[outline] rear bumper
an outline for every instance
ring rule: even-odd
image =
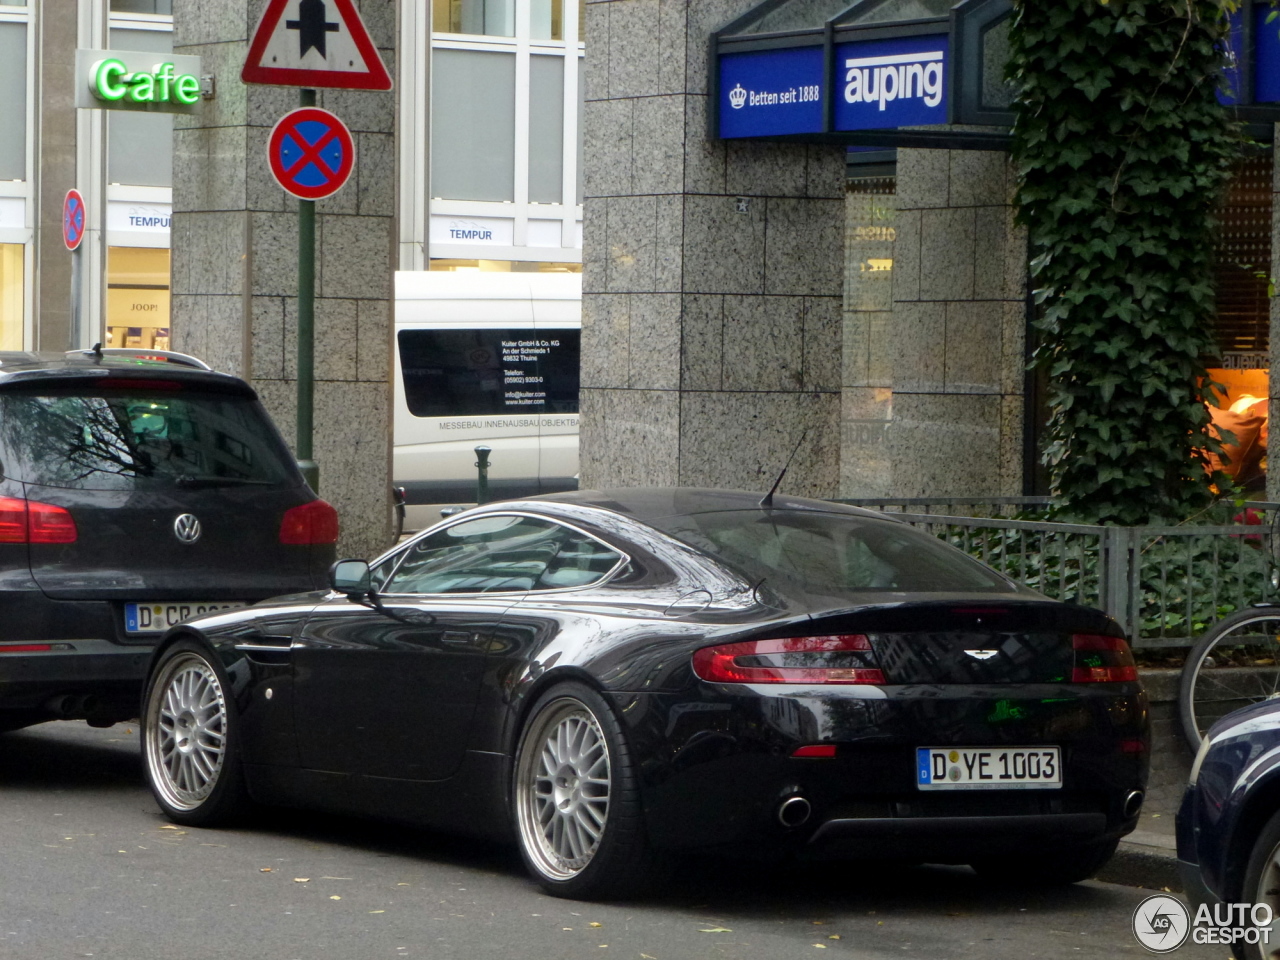
[[[729,690],[703,685],[688,695],[620,694],[614,699],[628,724],[633,755],[645,758],[640,780],[650,836],[659,847],[778,850],[808,857],[843,856],[896,857],[959,863],[1042,848],[1070,848],[1117,838],[1135,829],[1137,813],[1124,807],[1131,792],[1145,790],[1149,762],[1145,751],[1127,752],[1123,745],[1148,739],[1146,704],[1137,687],[1106,692],[1059,687],[1031,689],[866,688],[829,693],[815,690]],[[1053,745],[1061,749],[1062,783],[1058,788],[1016,789],[920,790],[916,781],[916,748],[923,746],[1028,746]],[[819,759],[792,758],[795,747],[814,743],[835,744],[836,757]],[[784,822],[782,804],[795,796],[808,802],[809,816]]]
[[[49,699],[63,695],[95,696],[106,712],[124,712],[131,716],[136,711],[152,650],[152,645],[124,647],[104,640],[77,639],[73,640],[48,641],[70,648],[43,652],[5,654],[0,643],[0,710],[41,711],[49,708]]]

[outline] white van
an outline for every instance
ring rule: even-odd
[[[581,313],[581,273],[435,272],[397,272],[395,276],[396,314],[393,479],[406,492],[406,530],[416,530],[439,520],[442,506],[476,502],[476,445],[490,446],[489,493],[491,500],[576,489],[578,481],[578,407]]]

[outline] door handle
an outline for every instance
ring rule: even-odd
[[[441,637],[441,643],[453,646],[467,646],[474,645],[478,639],[476,634],[472,632],[456,631],[445,631]]]

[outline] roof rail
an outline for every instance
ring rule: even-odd
[[[128,347],[122,348],[103,348],[99,344],[89,349],[66,351],[66,357],[78,356],[95,357],[100,359],[106,356],[162,361],[195,368],[211,372],[213,368],[203,361],[193,356],[167,350]]]

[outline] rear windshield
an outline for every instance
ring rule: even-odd
[[[291,478],[294,472],[287,451],[257,401],[247,397],[194,391],[131,389],[102,389],[88,395],[82,390],[0,393],[0,472],[8,478],[46,486],[89,489],[131,489],[137,486],[278,484]]]
[[[851,591],[1008,592],[1014,588],[987,568],[934,538],[896,523],[839,514],[755,510],[718,512],[665,518],[650,522],[664,532],[719,559],[753,580],[765,579],[776,589],[792,584],[805,594],[840,596]]]

